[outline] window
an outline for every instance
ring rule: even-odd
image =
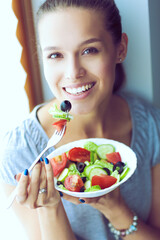
[[[31,7],[31,0],[8,0],[3,2],[3,4],[0,9],[0,27],[1,31],[0,48],[1,57],[0,58],[0,109],[1,113],[0,122],[0,139],[4,133],[14,127],[28,115],[35,105],[43,101],[40,81],[40,77],[38,61],[36,57],[34,42],[34,32]],[[25,234],[22,227],[11,210],[2,211],[0,215],[1,238],[8,240],[15,237],[17,240],[23,239],[25,240]],[[4,207],[4,199],[0,198],[0,206]],[[0,190],[0,196],[2,196],[1,189]],[[9,225],[9,231],[7,230]]]

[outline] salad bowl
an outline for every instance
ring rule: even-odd
[[[90,138],[88,139],[83,139],[75,141],[72,142],[59,147],[47,156],[49,160],[50,159],[57,156],[63,154],[61,153],[67,152],[71,149],[77,147],[81,147],[83,148],[85,143],[89,141],[94,143],[98,145],[105,144],[110,144],[114,146],[115,147],[115,151],[120,153],[121,158],[122,162],[123,162],[128,166],[129,170],[125,177],[120,181],[107,188],[96,191],[90,192],[75,192],[67,190],[61,189],[57,184],[57,178],[54,178],[55,183],[55,187],[57,190],[62,192],[68,195],[79,198],[90,198],[102,196],[112,191],[125,182],[132,176],[136,169],[137,165],[137,160],[136,155],[131,148],[124,144],[120,142],[113,140],[102,138]]]

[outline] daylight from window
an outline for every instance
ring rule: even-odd
[[[0,122],[0,140],[2,140],[2,136],[6,133],[5,132],[14,127],[21,121],[26,117],[29,112],[29,106],[27,97],[24,88],[26,74],[20,62],[22,48],[16,37],[17,20],[12,10],[12,0],[6,0],[8,1],[3,1],[3,5],[1,5],[0,12],[0,27],[1,31],[0,48],[1,57],[0,58],[0,71],[1,75],[0,80],[0,109],[1,113]],[[5,199],[1,197],[0,200],[0,213],[1,239],[5,240],[14,239],[15,236],[17,240],[21,239],[25,240],[25,236],[23,228],[17,220],[12,211],[3,209],[5,203]],[[2,196],[1,192],[2,190],[0,188],[0,196]]]

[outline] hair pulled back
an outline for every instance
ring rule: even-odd
[[[39,21],[45,14],[56,11],[60,9],[66,8],[69,7],[75,7],[79,8],[90,9],[95,11],[99,11],[103,14],[104,18],[104,22],[106,27],[106,30],[110,32],[112,36],[114,44],[118,44],[121,40],[122,32],[121,17],[118,9],[114,1],[115,0],[46,0],[40,7],[37,13],[37,19],[38,23]],[[119,90],[122,86],[125,81],[125,73],[122,64],[117,64],[116,67],[116,74],[115,81],[113,89],[113,93]]]

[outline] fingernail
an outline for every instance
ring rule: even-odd
[[[41,162],[39,159],[36,164],[42,163]]]
[[[16,176],[15,174],[14,179],[16,179],[17,175]]]
[[[46,158],[45,159],[45,163],[48,164],[49,164],[49,160]]]
[[[42,163],[44,161],[42,157],[41,156],[40,160]]]
[[[85,203],[85,200],[83,199],[79,199],[79,200],[81,203]]]
[[[63,193],[59,191],[60,197],[63,197]]]
[[[25,169],[24,171],[24,175],[27,176],[28,174],[28,169]]]

